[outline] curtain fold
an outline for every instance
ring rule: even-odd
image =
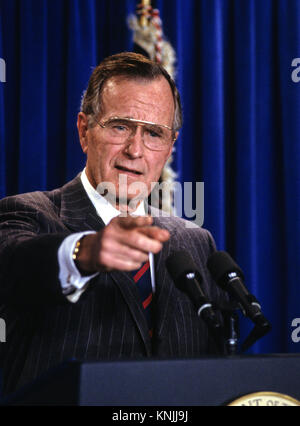
[[[47,24],[48,0],[32,1],[20,2],[20,29],[21,33],[20,42],[20,49],[21,51],[19,75],[20,79],[20,92],[19,129],[20,133],[19,140],[19,155],[18,168],[19,172],[18,187],[20,192],[25,192],[30,185],[34,182],[40,187],[46,189],[47,183],[46,177],[47,163],[47,149],[48,143],[47,124],[48,70],[49,72],[48,61]]]
[[[184,124],[174,154],[173,167],[181,182],[205,182],[205,210],[204,227],[211,231],[219,248],[229,251],[243,270],[246,278],[246,284],[261,302],[266,316],[273,324],[273,331],[253,347],[251,352],[300,352],[300,345],[291,340],[291,321],[300,316],[299,292],[300,260],[300,120],[300,84],[292,80],[292,60],[300,56],[300,0],[157,0],[152,3],[160,9],[165,34],[175,49],[177,56],[177,84],[181,93],[184,112]],[[127,26],[127,15],[135,12],[136,0],[0,0],[0,57],[6,60],[7,83],[0,83],[0,197],[28,191],[54,189],[72,178],[83,168],[85,159],[78,140],[76,123],[81,97],[93,68],[105,57],[120,51],[133,50],[132,35]],[[247,334],[253,325],[241,318],[242,335]]]
[[[6,189],[5,156],[6,158],[5,135],[5,128],[4,107],[4,82],[1,83],[2,79],[6,78],[6,64],[4,60],[3,46],[2,43],[3,36],[2,35],[3,31],[2,24],[2,20],[0,16],[0,54],[1,62],[0,66],[2,67],[0,71],[0,130],[0,194],[5,193]]]

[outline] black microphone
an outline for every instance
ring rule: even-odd
[[[208,299],[202,290],[201,286],[202,280],[201,274],[199,272],[190,255],[184,251],[175,251],[166,259],[166,267],[174,282],[177,288],[188,295],[197,309],[197,313],[207,324],[211,328],[215,330],[220,329],[221,325],[212,307],[212,303]]]
[[[254,323],[264,328],[270,328],[270,324],[262,314],[260,305],[256,298],[250,293],[244,284],[244,276],[242,271],[227,252],[223,251],[217,251],[208,259],[207,266],[214,280],[221,288],[229,293],[240,305],[245,316],[249,317]]]

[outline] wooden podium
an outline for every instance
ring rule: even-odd
[[[100,362],[86,362],[70,361],[49,372],[39,380],[3,401],[2,405],[87,405],[110,406],[181,406],[226,405],[242,396],[258,392],[274,392],[287,395],[300,401],[300,354],[275,354],[262,356],[239,356],[216,358],[202,358],[192,359]]]

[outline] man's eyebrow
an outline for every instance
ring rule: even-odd
[[[153,125],[151,124],[147,125],[149,126],[145,125],[147,126],[149,130],[155,131],[157,133],[161,135],[162,133],[163,135],[163,129],[160,125],[154,124]]]
[[[138,122],[145,124],[156,126],[158,126],[162,128],[166,128],[172,131],[174,130],[171,127],[164,124],[156,123],[150,121],[138,119],[132,117],[124,116],[126,117],[113,116],[105,120],[106,122],[112,120],[126,120]]]

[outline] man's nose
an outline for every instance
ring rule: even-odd
[[[126,142],[124,150],[126,154],[132,158],[138,158],[143,156],[144,149],[143,136],[143,130],[142,126],[136,126],[135,130],[130,136]]]

